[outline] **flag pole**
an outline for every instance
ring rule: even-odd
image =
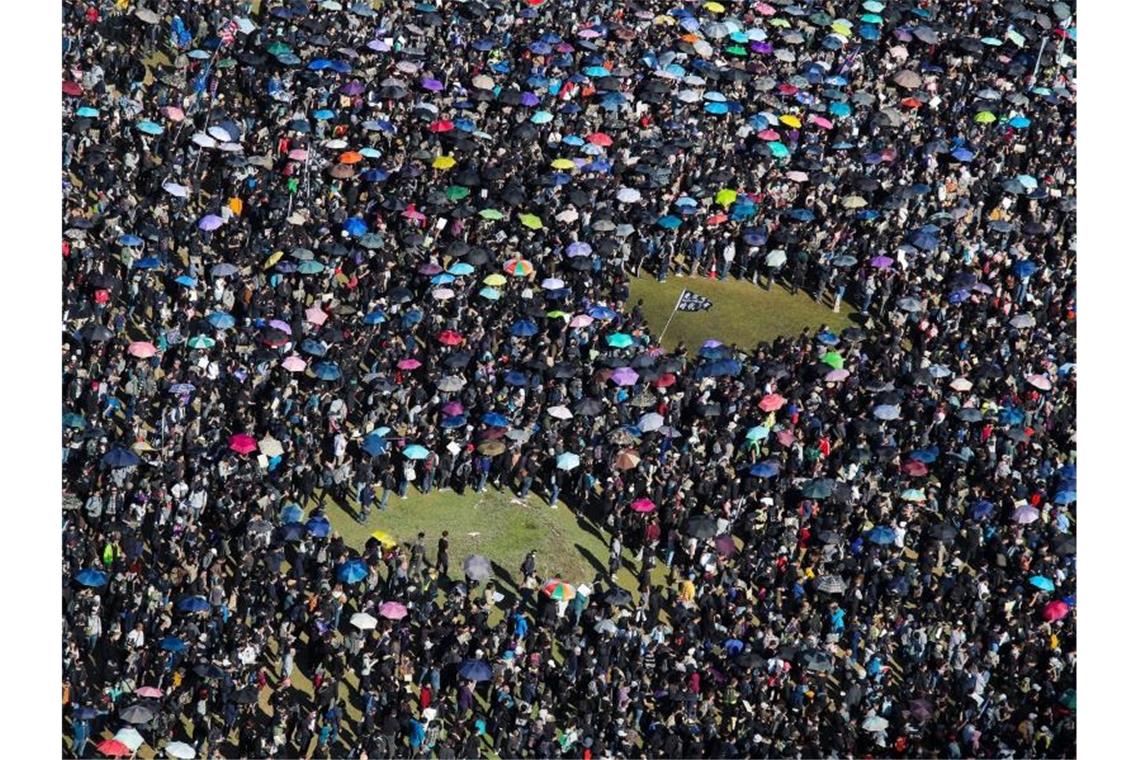
[[[683,288],[679,296],[672,312],[663,329],[661,334],[658,339],[659,343],[663,343],[665,335],[677,311],[687,289]]]

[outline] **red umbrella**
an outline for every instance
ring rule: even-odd
[[[912,460],[903,464],[901,468],[904,473],[911,476],[918,477],[924,476],[928,474],[928,469],[924,463],[916,460]]]
[[[443,330],[437,337],[440,343],[447,346],[456,346],[463,342],[463,337],[457,332],[450,330]]]
[[[1064,618],[1070,610],[1069,605],[1064,602],[1059,600],[1055,600],[1046,604],[1043,611],[1043,618],[1048,622],[1052,622]]]
[[[786,402],[785,398],[778,394],[768,394],[761,399],[759,403],[760,409],[767,412],[773,411],[782,408]]]
[[[454,129],[454,122],[444,119],[433,121],[428,127],[429,132],[440,133],[449,132]]]
[[[604,133],[596,132],[586,136],[586,141],[592,144],[604,147],[612,146],[613,142],[611,137]]]
[[[656,509],[656,504],[648,498],[641,498],[634,501],[631,506],[631,509],[636,512],[643,513],[651,512]]]
[[[105,755],[111,757],[129,757],[132,753],[131,749],[126,745],[120,741],[113,739],[108,739],[99,743],[96,748]]]
[[[74,97],[82,96],[84,92],[82,88],[78,83],[71,81],[62,81],[62,90],[63,94]]]
[[[257,449],[257,443],[255,439],[249,435],[244,433],[232,435],[229,441],[229,445],[230,449],[240,454],[249,454]]]
[[[660,388],[666,388],[672,386],[676,381],[676,376],[671,373],[666,373],[652,383],[654,386]]]

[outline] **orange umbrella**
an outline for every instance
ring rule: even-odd
[[[355,151],[346,151],[340,155],[339,160],[341,164],[355,164],[363,160],[364,156],[360,153]]]

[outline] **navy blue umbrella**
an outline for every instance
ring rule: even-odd
[[[510,334],[516,337],[529,337],[534,335],[538,332],[538,328],[536,324],[529,320],[520,319],[513,323],[510,328]]]
[[[95,569],[89,568],[80,571],[75,576],[76,582],[83,586],[92,587],[99,587],[105,585],[108,580],[107,574],[102,571]]]
[[[335,363],[328,362],[317,363],[313,368],[313,372],[315,376],[322,380],[329,381],[334,381],[340,379],[342,375],[340,368]]]
[[[462,427],[467,424],[467,417],[461,414],[460,415],[448,416],[441,421],[440,426],[445,429],[453,429]]]
[[[189,596],[180,600],[177,605],[177,609],[182,612],[192,613],[196,613],[209,611],[211,607],[209,602],[204,596]]]
[[[516,371],[510,371],[504,378],[504,382],[513,386],[525,386],[527,383],[527,378],[523,373]]]
[[[311,338],[307,338],[300,344],[300,350],[311,355],[322,357],[327,353],[327,347],[323,344]]]
[[[389,444],[386,439],[374,434],[367,435],[361,444],[362,450],[372,456],[377,456],[387,450]]]
[[[1038,270],[1038,266],[1034,262],[1026,260],[1021,260],[1013,265],[1013,272],[1015,276],[1021,279],[1025,279],[1033,275]]]
[[[463,679],[477,682],[490,680],[492,675],[492,670],[489,664],[481,660],[468,659],[462,662],[457,671],[458,676]]]
[[[305,526],[299,523],[291,523],[283,527],[281,532],[282,540],[292,542],[299,541],[303,539],[305,532]]]
[[[976,520],[983,520],[990,516],[994,511],[994,506],[991,502],[982,500],[975,503],[971,508],[971,516]]]
[[[780,469],[778,463],[771,461],[766,461],[755,464],[750,468],[749,473],[752,477],[765,478],[773,477],[779,474]]]
[[[119,468],[137,466],[141,461],[138,455],[128,449],[121,447],[115,447],[106,453],[102,459],[103,464],[112,468]]]
[[[188,647],[187,643],[178,637],[171,636],[167,636],[160,641],[159,646],[161,650],[177,653],[181,653],[186,651]]]
[[[327,518],[320,516],[316,516],[311,518],[306,522],[305,526],[309,533],[314,536],[320,538],[327,537],[331,530],[331,526]]]
[[[83,706],[75,710],[72,714],[73,719],[78,720],[90,720],[101,714],[95,707]]]

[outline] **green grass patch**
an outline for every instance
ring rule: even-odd
[[[630,309],[640,299],[651,330],[659,338],[684,288],[711,299],[714,307],[704,312],[676,312],[662,341],[668,350],[674,348],[682,340],[692,352],[709,338],[750,351],[760,341],[768,342],[779,336],[795,336],[807,327],[814,331],[824,324],[837,330],[851,325],[855,310],[844,301],[838,314],[801,291],[795,296],[778,284],[769,292],[749,281],[731,278],[721,281],[701,277],[673,276],[661,284],[651,277],[644,276],[630,280]]]

